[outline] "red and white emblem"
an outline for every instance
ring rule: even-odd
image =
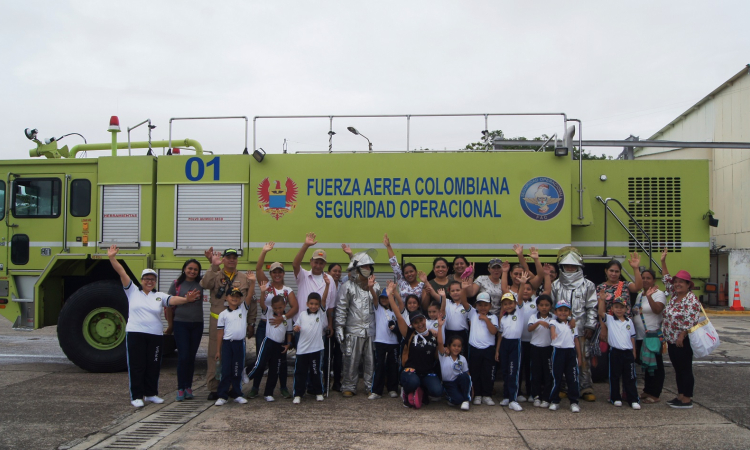
[[[297,185],[291,178],[287,177],[283,187],[280,180],[275,180],[272,184],[267,177],[260,183],[257,190],[259,201],[258,206],[264,212],[269,214],[277,220],[278,220],[287,213],[293,211],[296,206],[296,197],[298,193]]]

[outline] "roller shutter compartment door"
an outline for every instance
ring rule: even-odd
[[[222,251],[227,248],[242,249],[242,211],[243,199],[241,185],[179,185],[177,189],[177,229],[176,250],[186,250],[202,252],[211,247],[218,251]]]
[[[138,248],[140,241],[140,185],[112,185],[102,187],[102,232],[101,246],[105,247],[114,244],[126,248]]]

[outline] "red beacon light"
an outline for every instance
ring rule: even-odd
[[[180,149],[178,148],[173,148],[172,150],[172,154],[175,155],[179,155],[180,153]]]
[[[119,118],[116,116],[111,116],[108,129],[107,131],[112,132],[120,132]]]

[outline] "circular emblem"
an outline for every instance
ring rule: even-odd
[[[535,307],[536,309],[536,305],[532,303],[530,306],[530,308],[534,309]]]
[[[513,315],[515,316],[512,316],[512,320],[515,321],[517,321],[517,316]]]
[[[628,330],[630,330],[631,326],[630,328],[630,325],[627,325],[626,328]]]
[[[157,302],[161,302],[161,297],[156,297],[155,299]]]
[[[536,177],[527,182],[521,190],[520,201],[522,208],[527,215],[533,219],[542,221],[549,220],[557,216],[562,209],[564,204],[564,193],[562,188],[555,180],[545,177]]]
[[[240,312],[239,317],[240,318],[242,318],[242,314]]]
[[[319,322],[320,320],[320,318],[318,317],[316,317],[316,322]]]
[[[284,325],[282,326],[287,326],[287,322],[285,319],[282,324]]]
[[[461,309],[460,313],[462,314],[466,314],[466,310],[465,309]]]
[[[438,328],[438,323],[437,322],[433,324],[434,329],[435,328]]]

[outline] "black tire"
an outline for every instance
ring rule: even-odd
[[[84,337],[83,328],[84,320],[88,314],[96,308],[107,307],[117,310],[127,321],[128,315],[128,301],[120,282],[107,280],[94,282],[84,286],[71,295],[64,305],[59,315],[57,329],[60,346],[68,358],[79,367],[85,370],[98,373],[113,372],[118,372],[127,370],[126,346],[124,341],[115,348],[108,350],[101,350],[93,347]]]

